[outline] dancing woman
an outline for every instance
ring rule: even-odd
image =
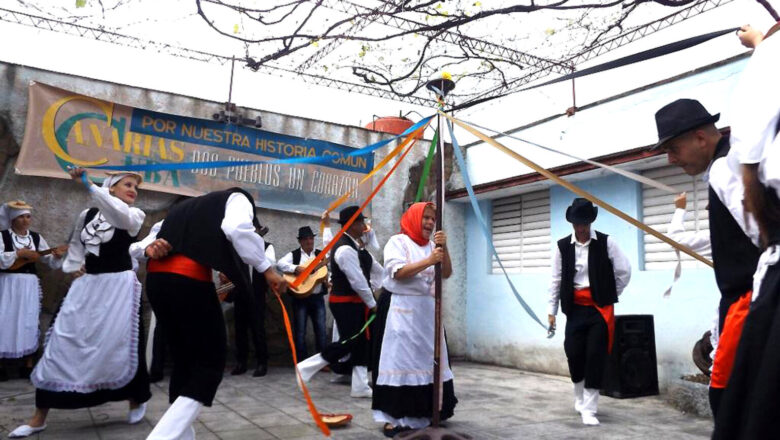
[[[377,329],[383,331],[372,404],[374,420],[385,423],[383,430],[386,436],[391,437],[403,430],[424,428],[430,424],[433,411],[432,397],[434,358],[434,265],[442,263],[442,276],[447,279],[452,273],[452,267],[446,244],[446,234],[442,231],[433,232],[436,222],[434,204],[421,202],[413,204],[403,215],[401,221],[401,233],[390,238],[384,250],[385,277],[383,282],[384,292],[378,307]],[[444,338],[442,336],[441,375],[443,384],[442,403],[440,410],[441,420],[452,417],[457,400],[454,394],[453,379]]]
[[[20,367],[20,377],[28,378],[33,365],[33,356],[39,346],[39,319],[41,291],[35,263],[39,258],[53,269],[60,268],[64,251],[55,248],[50,255],[40,257],[37,251],[44,251],[49,249],[47,242],[39,233],[30,230],[32,222],[31,207],[23,201],[17,200],[6,203],[0,209],[0,229],[4,248],[0,256],[0,359],[13,359],[26,358],[24,365]],[[8,379],[5,370],[0,364],[0,381]],[[27,262],[12,271],[11,267],[20,260]]]
[[[140,308],[141,286],[136,277],[128,250],[142,226],[145,215],[140,209],[131,206],[137,198],[137,187],[142,181],[141,176],[133,173],[111,173],[103,182],[102,188],[87,184],[94,207],[83,211],[76,222],[63,267],[64,272],[77,272],[84,266],[86,274],[75,279],[64,299],[47,334],[43,355],[30,376],[36,388],[36,410],[28,424],[20,426],[10,434],[10,438],[25,437],[44,430],[46,417],[50,408],[73,409],[96,406],[111,401],[129,400],[128,424],[141,421],[145,413],[145,403],[151,396],[144,356]],[[81,180],[85,172],[82,168],[70,171],[73,180]]]

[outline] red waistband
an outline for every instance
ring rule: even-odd
[[[357,295],[334,295],[332,292],[329,297],[329,303],[359,303],[361,304],[365,302]]]
[[[592,298],[592,294],[590,288],[584,288],[582,289],[575,289],[574,294],[574,303],[578,305],[585,306],[595,306],[596,304]]]
[[[201,281],[208,282],[212,282],[211,270],[207,267],[181,254],[177,254],[158,260],[149,260],[147,266],[147,272],[151,273],[156,272],[173,273]]]

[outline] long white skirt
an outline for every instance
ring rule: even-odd
[[[0,273],[0,358],[20,358],[35,352],[39,344],[39,319],[41,299],[41,291],[38,277],[34,274],[16,274]]]
[[[433,297],[404,295],[393,293],[385,327],[378,369],[377,384],[393,386],[418,386],[431,384],[433,380],[434,320],[435,301]],[[447,348],[442,331],[441,356],[441,372],[442,382],[454,379],[449,365]]]
[[[138,367],[139,317],[141,294],[141,286],[133,270],[115,273],[87,274],[76,279],[69,290],[55,319],[46,336],[43,356],[37,364],[31,375],[31,381],[38,388],[51,391],[70,391],[86,393],[104,389],[118,389],[128,384],[134,376]]]

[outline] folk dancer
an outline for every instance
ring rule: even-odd
[[[574,233],[558,241],[552,263],[552,281],[550,289],[549,312],[548,319],[551,329],[555,327],[559,304],[567,318],[564,345],[575,396],[574,409],[581,414],[582,423],[586,425],[597,425],[598,399],[607,356],[612,349],[614,330],[614,305],[629,282],[631,273],[630,263],[613,238],[590,227],[597,217],[597,209],[588,199],[576,198],[566,211],[566,220],[573,224]]]
[[[213,192],[178,203],[171,208],[157,235],[145,249],[146,255],[151,258],[147,266],[147,293],[160,325],[164,326],[170,342],[174,365],[170,381],[169,400],[171,405],[149,435],[148,440],[173,439],[193,439],[195,434],[192,425],[203,406],[211,406],[222,377],[226,359],[226,334],[223,316],[211,274],[213,269],[224,273],[236,286],[238,294],[246,294],[252,290],[246,265],[250,265],[265,277],[270,287],[277,291],[283,291],[286,286],[284,281],[273,269],[264,252],[264,239],[255,232],[255,213],[254,200],[250,194],[239,188]]]
[[[332,287],[329,304],[341,338],[339,342],[331,343],[322,352],[299,363],[298,367],[304,382],[309,381],[314,374],[329,364],[333,371],[340,374],[352,374],[350,396],[357,398],[371,397],[372,391],[369,385],[368,370],[370,355],[370,326],[364,334],[358,334],[367,322],[370,313],[376,312],[376,302],[373,291],[380,287],[384,272],[382,267],[363,246],[360,238],[366,228],[362,212],[331,250],[330,267]],[[339,223],[343,225],[359,210],[358,206],[348,206],[339,212]]]
[[[0,229],[4,247],[0,257],[0,362],[4,359],[24,359],[24,364],[19,367],[19,377],[28,378],[33,366],[33,357],[39,346],[39,317],[42,295],[35,263],[39,259],[53,269],[61,267],[64,250],[54,249],[51,254],[42,257],[36,252],[50,249],[47,242],[39,233],[31,230],[32,218],[32,207],[23,201],[17,200],[6,203],[0,207]],[[4,367],[0,363],[0,381],[8,380],[8,376]],[[20,260],[27,263],[13,270],[9,269]]]
[[[452,275],[452,268],[444,231],[435,231],[436,213],[432,202],[414,203],[401,217],[401,233],[391,237],[384,248],[385,277],[383,281],[384,291],[379,301],[375,334],[382,339],[373,343],[380,345],[377,371],[373,391],[372,408],[375,421],[384,423],[383,431],[387,438],[407,429],[420,429],[429,425],[433,414],[434,324],[435,303],[434,296],[434,265],[441,263],[443,279]],[[454,394],[453,376],[449,363],[447,348],[442,331],[441,372],[443,388],[440,416],[443,421],[452,417],[457,400]]]
[[[28,423],[17,428],[8,436],[12,438],[25,437],[44,430],[46,418],[50,408],[73,409],[96,406],[111,401],[129,400],[128,424],[138,423],[144,418],[146,403],[151,397],[145,361],[141,307],[141,286],[133,269],[129,248],[141,228],[146,214],[134,207],[142,177],[134,173],[109,173],[99,188],[89,182],[88,189],[94,207],[81,212],[76,222],[62,269],[69,274],[84,269],[86,273],[74,280],[51,324],[42,356],[31,374],[31,381],[36,386],[35,413]],[[86,171],[77,168],[70,171],[71,177],[79,182]]]
[[[730,148],[728,136],[722,136],[715,125],[720,114],[712,115],[697,100],[679,99],[658,110],[655,116],[660,141],[651,149],[660,148],[667,154],[669,163],[679,167],[688,175],[694,176],[704,173],[704,179],[708,184],[708,204],[711,248],[716,281],[721,294],[719,306],[719,338],[713,361],[709,395],[712,412],[716,417],[720,406],[720,398],[727,385],[745,317],[749,307],[752,294],[753,278],[760,252],[753,239],[757,242],[758,229],[753,216],[743,210],[743,184],[737,175],[729,168],[726,157]]]

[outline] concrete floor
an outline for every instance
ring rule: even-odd
[[[600,401],[600,427],[585,428],[572,408],[571,382],[566,378],[472,363],[457,362],[453,366],[456,394],[460,402],[447,426],[452,430],[472,435],[475,440],[526,439],[709,439],[712,427],[711,420],[683,414],[667,405],[660,396],[622,400],[602,397]],[[271,367],[268,377],[254,379],[248,375],[235,377],[226,374],[213,407],[204,410],[199,417],[196,428],[198,440],[229,439],[315,439],[322,438],[309,415],[290,368]],[[33,438],[69,440],[144,439],[167,408],[167,382],[152,385],[153,396],[144,421],[132,426],[125,424],[127,404],[122,402],[81,410],[51,410],[47,430]],[[350,399],[348,386],[329,382],[330,373],[322,373],[315,377],[310,388],[316,405],[321,412],[348,412],[355,416],[350,426],[333,432],[334,439],[365,439],[384,438],[371,416],[369,399]],[[13,380],[0,383],[0,438],[6,438],[9,431],[26,420],[34,408],[34,389],[27,381]]]

